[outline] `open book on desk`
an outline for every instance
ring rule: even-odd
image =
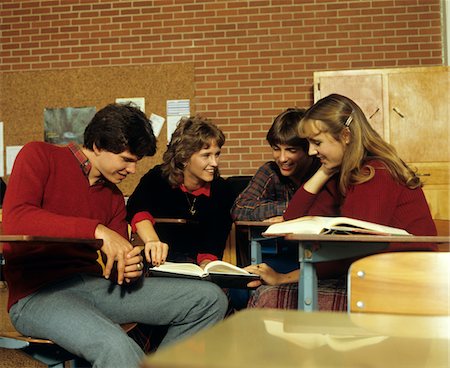
[[[211,281],[217,284],[221,287],[238,288],[247,288],[247,284],[252,281],[261,279],[258,275],[252,274],[243,269],[224,261],[216,260],[207,264],[204,269],[197,265],[192,263],[180,263],[168,262],[156,267],[150,268],[150,273],[154,276],[156,276],[190,278]]]
[[[406,231],[401,229],[378,224],[366,221],[345,217],[333,217],[311,216],[306,216],[295,219],[273,224],[267,228],[263,235],[276,235],[299,234],[344,234],[348,235],[352,234],[385,235],[411,235]]]

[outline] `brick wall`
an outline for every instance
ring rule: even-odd
[[[157,0],[151,1],[59,0],[24,1],[16,0],[1,0],[0,5],[1,29],[0,72],[21,71],[161,63],[193,62],[195,66],[196,96],[194,103],[196,111],[215,121],[228,135],[221,162],[222,175],[253,174],[257,167],[271,156],[264,138],[274,116],[289,106],[308,107],[313,100],[312,93],[313,72],[327,70],[442,65],[442,48],[440,0],[229,0]]]

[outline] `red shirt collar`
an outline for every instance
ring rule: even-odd
[[[83,152],[81,146],[73,142],[69,142],[68,146],[78,161],[80,165],[80,167],[85,175],[87,177],[92,167],[92,165],[89,160]]]
[[[205,185],[198,189],[192,192],[189,192],[187,188],[186,188],[184,184],[180,184],[179,188],[184,192],[189,193],[195,196],[206,195],[204,196],[210,197],[210,189],[211,185],[208,181],[208,183],[205,183]]]
[[[68,145],[69,148],[79,163],[82,170],[87,179],[89,180],[89,174],[92,168],[92,164],[91,163],[87,157],[83,152],[82,150],[82,146],[77,144],[73,142],[69,142]],[[102,178],[99,178],[96,182],[95,184],[103,184],[106,180]]]

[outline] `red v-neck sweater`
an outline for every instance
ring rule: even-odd
[[[315,195],[305,191],[303,186],[298,190],[290,202],[283,218],[287,220],[307,215],[334,216],[344,216],[404,229],[414,235],[436,235],[436,229],[422,188],[410,189],[403,185],[397,183],[381,161],[373,160],[368,163],[375,169],[375,174],[372,179],[364,183],[351,186],[344,198],[339,194],[336,181],[333,177],[320,192]],[[408,243],[392,243],[389,248],[390,251],[403,250],[436,250],[436,244]]]
[[[41,142],[32,142],[24,146],[17,156],[9,181],[3,205],[3,228],[5,234],[77,238],[88,238],[93,239],[96,226],[102,224],[126,237],[127,229],[124,200],[121,192],[116,186],[108,182],[91,186],[79,163],[68,147],[61,147]],[[50,246],[36,246],[28,244],[12,244],[5,244],[4,253],[6,259],[5,276],[9,289],[9,297],[8,308],[18,300],[34,292],[42,287],[79,273],[102,275],[102,268],[97,261],[98,249],[92,246],[58,244]]]
[[[306,191],[303,186],[297,190],[289,204],[284,216],[285,220],[289,220],[307,215],[326,216],[344,216],[404,229],[414,235],[436,235],[436,229],[425,197],[421,188],[411,189],[396,182],[382,162],[374,160],[369,163],[375,169],[375,174],[373,178],[365,183],[351,186],[345,197],[342,197],[337,188],[337,181],[335,177],[329,180],[322,190],[317,194],[312,194]],[[356,258],[330,262],[324,262],[317,265],[318,278],[326,278],[335,277],[346,273],[350,265]],[[432,243],[390,243],[384,252],[399,251],[437,250],[437,245]]]

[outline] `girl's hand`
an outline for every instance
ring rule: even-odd
[[[158,240],[152,240],[145,243],[144,251],[147,262],[152,264],[154,266],[158,266],[164,263],[166,260],[169,248],[167,244]]]
[[[203,270],[207,264],[213,261],[206,259],[202,261],[199,265]]]

